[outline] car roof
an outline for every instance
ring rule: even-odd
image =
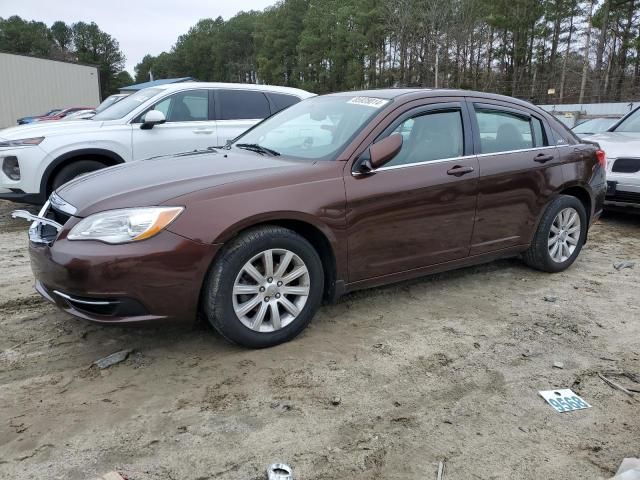
[[[355,91],[348,91],[328,94],[332,95],[357,96],[365,96],[406,101],[417,99],[432,97],[447,97],[445,96],[460,97],[467,96],[485,98],[489,100],[501,100],[530,108],[534,106],[537,110],[541,110],[534,105],[527,101],[504,95],[469,90],[438,88],[388,88],[384,89],[375,89]]]
[[[219,88],[239,90],[253,90],[294,95],[304,99],[316,95],[305,90],[289,87],[254,84],[233,83],[211,82],[183,82],[154,86],[149,88],[160,89],[167,91],[174,91],[187,90],[195,88]]]

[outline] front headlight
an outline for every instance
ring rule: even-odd
[[[113,244],[117,244],[142,240],[152,237],[168,226],[183,211],[185,207],[145,207],[141,208],[120,209],[102,212],[91,215],[85,218],[72,228],[67,237],[70,240],[97,240]]]
[[[8,140],[0,141],[0,147],[11,147],[32,146],[39,145],[43,141],[45,137],[35,137],[33,138],[29,138],[12,140]]]

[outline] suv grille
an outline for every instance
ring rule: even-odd
[[[612,172],[617,173],[633,173],[640,172],[640,158],[618,158],[612,166]]]

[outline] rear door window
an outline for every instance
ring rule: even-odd
[[[534,147],[534,137],[530,117],[506,111],[491,109],[485,109],[476,107],[475,109],[479,132],[481,153],[492,153],[526,149],[530,149]]]
[[[219,120],[227,120],[262,119],[271,115],[271,113],[268,100],[264,93],[255,91],[235,90],[219,90],[217,93],[217,102],[219,110]]]

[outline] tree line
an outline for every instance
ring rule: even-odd
[[[43,22],[25,20],[18,16],[13,16],[6,19],[0,18],[0,51],[5,52],[95,65],[99,67],[101,94],[102,98],[116,92],[119,87],[132,84],[134,79],[124,69],[125,58],[116,39],[102,30],[94,23],[79,22],[68,25],[62,21],[56,21],[49,27]]]
[[[242,12],[227,20],[221,18],[201,20],[177,40],[171,50],[156,56],[147,55],[136,67],[136,81],[146,81],[150,70],[156,78],[191,76],[208,81],[257,82],[298,87],[318,93],[342,90],[396,86],[433,86],[482,90],[510,95],[540,103],[598,102],[636,100],[640,93],[640,0],[281,0],[263,11]]]
[[[202,19],[178,39],[170,50],[155,56],[147,55],[135,67],[135,81],[149,81],[149,71],[156,78],[191,76],[203,81],[255,82],[298,87],[317,93],[345,90],[397,86],[417,86],[473,89],[510,95],[540,103],[571,103],[637,100],[640,95],[640,0],[281,0],[262,11],[241,12],[226,21],[222,17]],[[0,21],[0,50],[100,65],[103,96],[132,80],[123,70],[124,58],[117,41],[93,23],[80,22],[70,25],[60,21],[51,26],[14,16]]]

